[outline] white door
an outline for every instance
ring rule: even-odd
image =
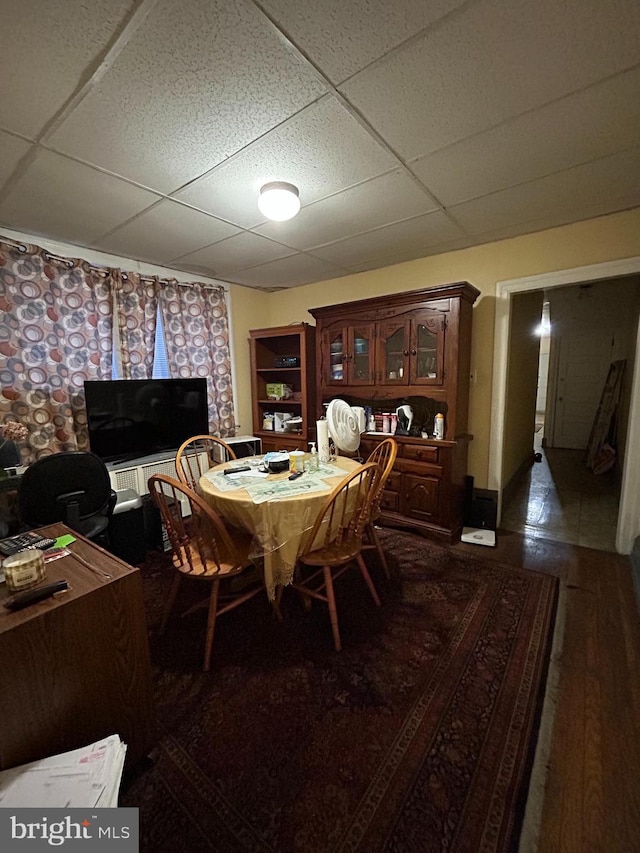
[[[557,448],[586,449],[609,369],[614,356],[615,331],[601,328],[588,332],[573,331],[570,336],[563,336],[559,342],[554,425],[551,446]]]

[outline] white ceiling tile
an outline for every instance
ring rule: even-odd
[[[303,3],[298,0],[265,0],[262,4],[298,46],[306,52],[323,70],[334,84],[344,80],[462,4],[466,0],[431,0],[427,3],[411,0],[360,0],[346,3],[342,0],[319,0],[313,3]]]
[[[132,0],[59,0],[53,3],[36,0],[22,0],[18,3],[6,1],[2,3],[2,50],[0,56],[0,101],[4,118],[10,117],[11,129],[34,138],[81,83],[97,54],[104,51],[134,4]]]
[[[451,16],[423,37],[361,72],[340,88],[400,155],[412,160],[556,98],[585,87],[605,77],[638,64],[638,41],[640,37],[640,4],[635,0],[616,0],[616,14],[612,16],[610,4],[595,0],[543,0],[506,3],[501,0],[486,0],[466,6],[462,13]]]
[[[201,209],[245,227],[253,227],[264,221],[264,216],[258,211],[257,202],[260,187],[273,180],[287,181],[298,187],[302,206],[394,168],[395,160],[373,140],[335,98],[328,96],[304,110],[195,184],[177,193],[175,197]]]
[[[197,276],[204,276],[210,278],[216,278],[215,268],[213,266],[189,264],[180,262],[173,262],[170,266],[174,269],[183,271],[190,274],[194,274]]]
[[[544,219],[558,221],[554,218],[566,212],[588,208],[593,210],[592,216],[640,205],[640,147],[632,151],[624,152],[467,202],[450,207],[451,216],[469,233],[476,234]]]
[[[173,201],[164,200],[149,210],[142,213],[135,219],[95,242],[96,246],[110,252],[130,257],[165,263],[175,257],[186,254],[196,249],[237,233],[238,229],[227,223]]]
[[[251,268],[235,274],[228,279],[232,282],[245,285],[271,289],[279,289],[293,286],[297,286],[319,280],[330,279],[343,275],[346,271],[335,265],[311,256],[302,254],[297,254],[292,256]]]
[[[308,249],[397,221],[411,218],[435,209],[434,201],[408,176],[403,172],[396,170],[302,208],[295,218],[286,222],[268,222],[256,229],[258,233],[279,240],[298,249]]]
[[[387,254],[348,266],[350,273],[362,272],[403,263],[408,261],[465,248],[474,242],[474,238],[468,237],[461,238],[454,240],[444,240],[433,245],[419,248],[412,251],[400,251]]]
[[[5,228],[95,248],[99,240],[107,251],[214,278],[243,276],[248,286],[275,290],[525,233],[640,205],[640,159],[633,149],[640,124],[640,3],[636,0],[511,0],[315,0],[156,0],[58,0],[54,3],[1,0],[3,49],[0,59],[0,222]],[[260,185],[270,180],[288,180],[299,186],[303,210],[287,223],[267,223],[256,208]],[[27,138],[49,127],[52,134],[29,152]],[[62,107],[70,113],[59,127],[50,120]]]
[[[447,206],[549,174],[632,147],[637,144],[640,126],[640,69],[636,69],[512,120],[505,124],[462,141],[411,163],[410,167],[442,203]]]
[[[192,267],[204,266],[215,270],[215,275],[224,276],[236,271],[262,264],[294,254],[294,250],[290,249],[264,237],[249,232],[244,232],[179,258],[173,259]]]
[[[437,243],[463,237],[464,233],[442,212],[436,211],[405,222],[381,228],[313,250],[313,255],[340,265],[346,266],[400,252],[406,253],[415,258],[415,252]]]
[[[551,217],[545,217],[528,220],[526,226],[526,233],[539,231],[565,224],[570,221],[578,221],[582,218],[586,218],[590,215],[599,215],[596,213],[586,214],[574,210],[554,213]],[[499,241],[519,236],[523,233],[522,222],[478,234],[474,234],[469,237],[469,245],[478,245],[483,243]]]
[[[25,141],[9,134],[0,131],[0,188],[12,173],[21,159],[31,147],[31,143]]]
[[[13,228],[85,245],[91,245],[94,239],[158,200],[157,195],[46,150],[41,150],[20,178],[0,200],[0,221]]]
[[[539,232],[588,219],[598,217],[606,214],[602,209],[602,204],[594,200],[590,205],[568,209],[557,208],[550,214],[528,220],[524,223],[518,222],[498,228],[471,235],[468,239],[468,245],[473,246],[485,244]],[[445,247],[441,251],[449,251],[463,246],[452,246],[451,248]]]
[[[243,2],[226,0],[160,0],[98,85],[51,138],[52,145],[62,151],[165,192],[171,192],[218,163],[305,106],[326,90],[311,70],[283,44],[254,8]]]

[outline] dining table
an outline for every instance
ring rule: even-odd
[[[225,469],[239,467],[238,460],[217,464],[201,476],[199,485],[202,496],[228,524],[249,532],[253,538],[252,557],[263,559],[265,585],[269,599],[274,599],[277,586],[287,586],[292,582],[297,559],[307,546],[307,541],[317,517],[326,500],[345,477],[361,466],[361,462],[347,457],[337,456],[327,463],[320,463],[317,471],[306,470],[294,480],[289,479],[290,472],[266,473],[263,468],[263,456],[239,460],[250,470],[225,475]]]

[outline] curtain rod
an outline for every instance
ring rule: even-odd
[[[139,273],[134,273],[140,276],[141,280],[147,282],[156,280],[161,283],[166,284],[170,283],[183,287],[191,287],[195,286],[195,282],[181,282],[174,278],[166,278]],[[63,263],[68,266],[73,266],[74,262],[73,259],[57,255],[42,247],[36,247],[49,258],[56,261]],[[104,266],[98,266],[84,259],[76,259],[86,263],[92,271],[99,273],[100,275],[107,276],[111,268]],[[27,251],[27,245],[6,237],[0,236],[0,240],[5,243],[14,247],[23,253]],[[221,289],[226,292],[228,291],[224,284],[215,285],[202,282],[198,282],[203,288],[215,290]],[[117,268],[121,271],[123,277],[125,281],[130,273]]]

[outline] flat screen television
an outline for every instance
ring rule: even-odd
[[[89,380],[84,382],[90,450],[107,462],[124,461],[168,450],[175,450],[190,436],[209,433],[206,378],[184,379],[112,380]]]

